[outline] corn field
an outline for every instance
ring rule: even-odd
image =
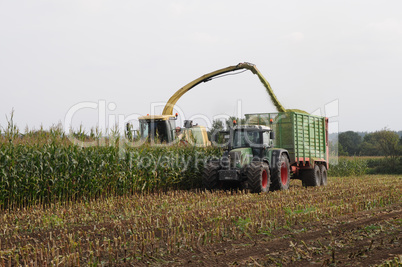
[[[123,149],[119,146],[108,143],[90,147],[82,147],[72,144],[59,132],[50,132],[52,131],[26,135],[22,138],[15,137],[11,138],[3,137],[0,143],[0,208],[10,208],[39,203],[45,204],[57,201],[74,201],[80,199],[88,200],[101,196],[120,195],[137,192],[149,192],[157,190],[184,189],[200,187],[200,174],[205,161],[210,157],[218,155],[220,151],[215,148],[203,148],[178,146],[168,147],[158,147],[144,146],[133,148],[126,145]]]
[[[98,131],[92,129],[88,136],[81,130],[74,135],[78,140],[95,143],[95,146],[83,147],[73,144],[67,137],[60,126],[51,128],[47,131],[26,131],[26,135],[21,135],[12,121],[6,132],[0,136],[0,209],[18,207],[33,204],[46,204],[61,201],[89,200],[102,196],[132,194],[136,192],[148,192],[160,190],[201,188],[201,175],[203,166],[207,159],[222,154],[221,150],[213,147],[203,148],[181,146],[155,147],[144,145],[140,147],[131,147],[127,145],[119,146],[119,137],[112,139],[103,138]],[[367,161],[358,159],[340,159],[339,164],[329,168],[329,176],[349,176],[364,175],[367,170]]]
[[[328,171],[328,175],[331,176],[360,176],[366,174],[368,171],[368,160],[363,158],[359,158],[358,157],[349,159],[341,158],[339,159],[338,164],[334,165],[331,165]]]

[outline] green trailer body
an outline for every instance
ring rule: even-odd
[[[266,125],[271,127],[275,133],[274,147],[278,148],[282,148],[287,150],[289,154],[289,158],[292,169],[293,172],[297,172],[299,168],[313,168],[315,163],[325,164],[328,169],[328,119],[324,117],[301,113],[299,112],[281,112],[279,113],[268,113],[246,114],[246,123],[253,125]]]

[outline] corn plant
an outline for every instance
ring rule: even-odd
[[[119,195],[141,191],[165,190],[173,188],[192,188],[200,186],[200,176],[204,161],[209,157],[216,155],[220,151],[213,148],[202,148],[177,146],[173,147],[158,147],[144,146],[137,148],[127,147],[123,156],[117,146],[97,146],[84,148],[74,145],[64,145],[55,141],[39,145],[35,144],[23,144],[3,143],[0,149],[0,206],[7,207],[11,205],[21,205],[38,201],[42,203],[47,203],[56,201],[75,200],[80,198],[89,199],[104,195],[115,194]],[[60,134],[55,132],[54,138]]]

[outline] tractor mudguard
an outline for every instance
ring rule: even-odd
[[[281,167],[280,164],[277,164],[280,162],[280,158],[283,153],[289,158],[288,151],[284,149],[272,149],[270,152],[270,161],[269,165],[271,170],[271,173],[275,172]]]

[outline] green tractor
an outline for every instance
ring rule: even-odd
[[[242,189],[248,189],[252,192],[257,193],[266,192],[276,190],[285,190],[289,188],[290,178],[290,163],[289,154],[287,150],[274,148],[274,133],[270,127],[261,125],[252,125],[240,126],[241,125],[232,127],[226,134],[227,139],[227,148],[220,159],[211,159],[205,164],[202,180],[206,189],[210,190],[222,188],[235,187]]]

